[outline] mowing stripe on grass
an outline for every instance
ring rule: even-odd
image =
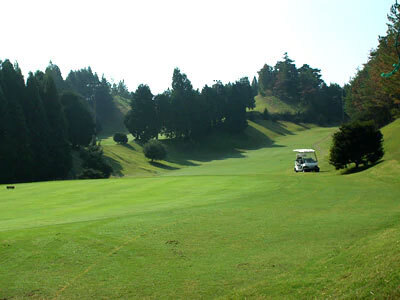
[[[148,234],[150,232],[144,232],[129,239],[129,238],[123,243],[115,248],[100,259],[97,261],[88,266],[86,269],[81,272],[65,285],[60,289],[57,292],[53,299],[58,299],[60,295],[74,283],[79,279],[89,272],[95,267],[105,260],[109,257],[116,253],[120,250],[125,246],[134,241]],[[178,221],[174,221],[176,222],[172,222],[153,230],[153,233],[159,231],[157,230],[163,229],[169,226],[174,225],[178,223]],[[181,222],[183,221],[184,222],[188,220],[181,220]]]

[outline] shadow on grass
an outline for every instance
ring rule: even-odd
[[[163,144],[167,147],[168,157],[166,161],[177,164],[187,166],[195,166],[199,164],[192,161],[206,162],[214,160],[222,160],[232,158],[244,158],[246,150],[256,150],[261,148],[274,147],[282,147],[282,146],[274,144],[274,142],[263,133],[252,126],[248,126],[243,133],[231,133],[221,130],[223,129],[216,130],[207,136],[195,141],[163,140]]]
[[[177,170],[181,168],[179,168],[170,166],[163,164],[162,163],[153,161],[154,162],[148,162],[155,167],[167,170]]]
[[[358,173],[366,170],[382,163],[385,160],[382,160],[372,164],[360,166],[358,168],[354,166],[354,167],[347,169],[342,172],[342,175],[348,175]]]
[[[110,157],[105,157],[106,162],[111,166],[113,170],[112,175],[115,176],[119,177],[123,177],[125,175],[122,172],[122,167],[120,163],[116,160]]]
[[[287,127],[285,124],[276,122],[271,120],[263,120],[257,119],[259,120],[252,121],[259,125],[271,131],[280,135],[293,135],[294,133],[287,129]],[[309,128],[302,124],[296,124],[306,129],[308,129]]]
[[[136,151],[137,151],[133,146],[127,143],[128,144],[121,144],[122,146],[131,150]]]

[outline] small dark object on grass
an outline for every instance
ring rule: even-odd
[[[6,186],[6,189],[15,189],[15,186]]]
[[[165,243],[167,244],[175,245],[179,244],[179,241],[174,240],[170,240]]]
[[[116,143],[121,144],[127,144],[128,140],[128,138],[126,134],[122,133],[115,133],[113,137],[113,139]]]

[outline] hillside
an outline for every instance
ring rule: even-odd
[[[150,163],[144,156],[141,145],[132,140],[132,136],[129,135],[130,142],[126,145],[119,145],[114,142],[111,137],[102,140],[101,143],[103,147],[105,156],[114,169],[114,176],[118,177],[125,176],[154,176],[158,174],[162,174],[167,171],[180,169],[190,166],[198,166],[211,161],[223,159],[230,157],[241,157],[244,152],[250,150],[259,149],[265,147],[274,147],[274,140],[280,136],[291,135],[309,128],[313,125],[297,124],[281,121],[277,122],[261,120],[249,121],[249,126],[242,134],[231,134],[221,131],[217,131],[198,141],[190,143],[186,143],[177,141],[161,140],[167,149],[168,156],[165,161]]]
[[[398,200],[400,193],[400,171],[398,157],[400,125],[398,121],[384,128],[386,153],[383,162],[363,172],[343,176],[327,165],[326,156],[334,128],[314,128],[298,131],[289,124],[281,124],[287,131],[272,138],[269,144],[239,149],[224,157],[220,154],[212,159],[198,155],[192,160],[184,156],[173,162],[181,169],[162,172],[149,178],[131,177],[100,180],[64,181],[18,184],[13,191],[0,186],[0,298],[55,298],[59,299],[128,298],[332,298],[400,298],[400,255],[398,249],[400,230],[400,209]],[[293,148],[302,147],[317,147],[321,163],[321,173],[297,174],[293,172]],[[266,134],[271,130],[263,125]],[[251,124],[254,129],[261,124]]]
[[[267,109],[269,113],[289,113],[293,114],[299,111],[300,110],[297,106],[291,105],[281,100],[277,97],[273,96],[263,96],[259,94],[255,98],[256,106],[255,111],[259,111],[257,112],[263,113],[263,112],[265,108]]]
[[[116,131],[127,132],[123,124],[123,116],[129,111],[129,101],[118,96],[113,98],[116,104],[117,112],[113,112],[111,120],[109,124],[102,133],[101,138],[101,143],[108,161],[114,170],[113,176],[117,177],[128,176],[154,176],[158,174],[162,174],[167,171],[179,169],[191,166],[196,166],[208,161],[218,160],[222,158],[240,156],[244,151],[273,145],[275,139],[280,136],[291,135],[314,126],[309,124],[295,124],[290,122],[265,120],[257,119],[249,122],[248,128],[242,134],[230,134],[220,130],[212,133],[206,137],[196,142],[190,143],[186,143],[161,139],[167,149],[168,157],[165,161],[152,163],[147,160],[142,152],[142,146],[134,141],[132,136],[128,134],[129,142],[127,145],[118,145],[113,141],[112,136]],[[255,111],[262,112],[266,106],[269,111],[278,112],[294,112],[295,109],[277,98],[272,96],[264,98],[259,95],[255,98],[256,102],[256,106]]]
[[[113,99],[114,106],[112,110],[108,112],[107,118],[102,127],[103,127],[100,133],[101,138],[112,136],[115,132],[127,132],[124,123],[124,118],[125,114],[129,111],[129,100],[119,96],[114,96]]]

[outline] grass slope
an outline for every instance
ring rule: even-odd
[[[299,108],[289,104],[281,100],[277,97],[273,96],[267,96],[257,95],[255,98],[256,106],[255,111],[257,111],[263,113],[263,112],[265,108],[267,109],[269,113],[289,113],[293,114],[299,111]]]
[[[193,160],[189,156],[168,163],[175,163],[179,169],[148,178],[129,177],[104,180],[49,182],[17,185],[15,190],[0,188],[0,298],[72,299],[155,298],[400,298],[400,164],[399,160],[400,120],[384,128],[386,154],[382,163],[361,173],[340,175],[327,164],[326,157],[334,128],[313,128],[296,132],[288,123],[279,134],[265,124],[252,124],[249,132],[259,138],[261,131],[265,137],[261,143],[247,145],[242,139],[225,158],[219,151],[221,145],[215,144],[213,159],[200,151],[192,150]],[[322,173],[294,174],[292,148],[313,147],[319,149]]]
[[[312,127],[312,125],[297,124],[281,121],[277,122],[261,120],[256,121],[258,122],[249,121],[249,126],[242,134],[229,134],[223,131],[218,131],[213,133],[199,141],[191,143],[187,143],[165,140],[161,140],[167,149],[168,155],[167,159],[163,161],[151,163],[144,156],[141,145],[133,141],[132,135],[128,135],[130,142],[126,145],[117,145],[110,136],[101,140],[105,155],[114,170],[113,176],[117,177],[128,176],[153,176],[165,173],[166,171],[175,170],[191,166],[199,166],[206,162],[223,159],[230,157],[244,157],[242,153],[248,150],[255,149],[259,149],[263,147],[274,147],[274,139],[280,136],[291,135]]]

